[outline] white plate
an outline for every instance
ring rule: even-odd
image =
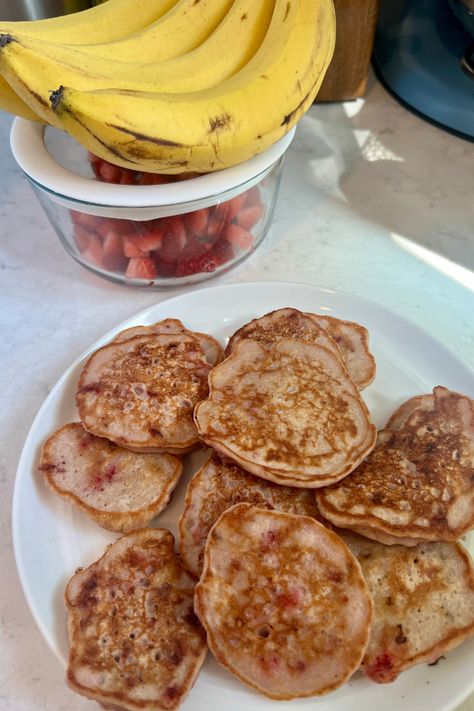
[[[375,304],[347,294],[299,284],[281,283],[244,284],[213,287],[188,293],[160,303],[111,330],[70,367],[52,390],[38,414],[27,438],[19,464],[13,500],[13,536],[17,566],[25,594],[33,615],[45,639],[64,665],[67,653],[63,592],[66,582],[77,567],[86,565],[98,558],[107,544],[116,538],[48,491],[36,472],[41,443],[60,425],[77,418],[74,402],[75,387],[84,360],[89,354],[112,338],[118,331],[136,324],[148,324],[166,317],[180,318],[189,328],[210,333],[222,341],[248,320],[277,308],[290,306],[359,322],[369,328],[371,348],[377,360],[377,378],[363,394],[376,424],[380,428],[395,407],[412,395],[428,392],[438,383],[474,397],[473,374],[442,345],[413,324]],[[447,711],[455,708],[474,688],[474,638],[431,667],[424,664],[404,673],[391,685],[376,685],[356,674],[348,684],[329,696],[288,702],[273,702],[249,690],[221,668],[209,657],[193,689],[182,707],[184,711],[203,711],[209,708],[230,711],[263,711],[318,707],[318,711],[398,711],[403,707],[411,711]],[[194,454],[169,508],[156,520],[156,525],[167,527],[175,534],[187,480],[200,455]]]

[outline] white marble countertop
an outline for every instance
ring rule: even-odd
[[[472,367],[474,359],[474,235],[474,145],[439,130],[404,110],[373,79],[365,101],[313,107],[302,121],[288,155],[271,235],[246,263],[213,283],[278,280],[307,282],[364,296],[405,315],[445,343]],[[0,711],[74,710],[95,708],[91,703],[71,693],[63,681],[64,672],[42,639],[22,595],[13,557],[10,520],[11,500],[18,457],[32,420],[55,381],[77,356],[108,329],[142,309],[177,292],[131,290],[96,278],[77,265],[63,250],[34,195],[11,157],[8,140],[10,117],[0,112],[0,357],[0,428],[3,444],[0,456],[0,535]],[[474,698],[462,705],[463,711],[474,711]]]

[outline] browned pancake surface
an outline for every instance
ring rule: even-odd
[[[433,662],[446,652],[457,646],[474,633],[474,571],[471,558],[465,549],[457,543],[422,543],[411,549],[398,545],[388,546],[368,540],[350,532],[338,531],[359,561],[374,603],[374,615],[368,648],[362,662],[362,672],[372,680],[379,683],[392,682],[400,672],[422,662]]]
[[[186,334],[136,336],[122,342],[113,342],[96,351],[88,360],[80,376],[76,399],[81,421],[85,428],[93,434],[107,438],[131,450],[156,452],[167,451],[178,453],[192,449],[198,442],[197,431],[193,421],[193,411],[196,403],[205,398],[208,391],[207,379],[210,367],[196,339]]]
[[[376,540],[388,543],[415,543],[425,540],[455,541],[474,526],[474,403],[470,398],[436,386],[432,396],[423,396],[398,409],[389,422],[396,423],[398,429],[388,429],[380,431],[376,448],[358,468],[343,481],[316,494],[317,503],[323,515],[336,525],[354,530]]]
[[[230,355],[239,341],[245,338],[251,338],[267,345],[283,338],[296,338],[305,342],[324,346],[342,359],[347,368],[352,379],[360,389],[366,387],[374,379],[376,370],[374,358],[369,349],[367,329],[356,323],[311,313],[305,313],[292,308],[284,308],[269,313],[246,324],[231,336],[225,351],[225,355]]]
[[[71,423],[60,428],[44,444],[40,458],[39,471],[55,493],[77,506],[100,525],[108,530],[125,532],[133,529],[147,526],[166,506],[182,472],[182,464],[178,458],[169,454],[136,453],[125,449],[106,439],[97,437],[84,430],[80,423]]]
[[[214,366],[223,359],[223,349],[215,338],[207,334],[188,330],[180,320],[169,318],[148,326],[138,326],[129,328],[122,331],[115,337],[114,341],[118,342],[122,342],[136,336],[153,334],[158,335],[171,335],[182,334],[195,337],[198,341],[210,366]]]
[[[193,580],[181,567],[174,550],[174,540],[171,533],[163,529],[149,529],[128,534],[110,546],[99,560],[73,576],[66,589],[65,597],[68,613],[68,627],[70,646],[67,673],[68,684],[78,693],[106,704],[143,711],[170,710],[177,708],[192,686],[206,654],[203,630],[193,612]]]
[[[358,563],[338,537],[312,518],[256,508],[247,504],[238,504],[223,513],[211,530],[206,544],[204,570],[195,592],[195,609],[207,632],[209,646],[216,659],[245,683],[271,698],[286,699],[325,694],[342,685],[358,667],[367,645],[372,615],[372,603]]]
[[[185,567],[197,577],[201,575],[204,553],[204,548],[210,528],[224,511],[237,503],[246,502],[261,508],[275,509],[292,513],[320,518],[319,512],[311,490],[282,486],[266,481],[247,472],[229,460],[223,460],[215,453],[206,461],[194,475],[188,486],[184,504],[184,509],[179,522],[179,551]]]
[[[250,339],[243,339],[228,358],[213,370],[209,378],[210,390],[209,399],[199,404],[195,411],[195,419],[201,438],[224,456],[229,456],[247,471],[280,484],[314,488],[341,479],[354,469],[373,447],[376,433],[366,406],[341,361],[324,347],[309,344],[296,339],[282,339],[268,347]]]

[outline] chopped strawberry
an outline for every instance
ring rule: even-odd
[[[232,245],[225,239],[222,238],[217,241],[212,250],[212,254],[215,256],[218,261],[219,265],[225,264],[231,260],[234,256],[234,251]]]
[[[124,254],[123,245],[123,240],[121,235],[110,230],[109,231],[103,240],[103,264],[104,268],[114,271],[123,271],[127,264],[127,259]]]
[[[94,233],[78,224],[76,224],[74,228],[74,240],[80,252],[83,253],[87,248],[89,244],[91,237]]]
[[[70,210],[71,218],[74,224],[78,224],[92,231],[97,230],[99,226],[104,220],[104,218],[98,216],[76,211]]]
[[[236,222],[239,226],[245,230],[250,231],[253,226],[260,220],[263,214],[264,210],[262,204],[249,207],[245,207],[237,214],[236,218]]]
[[[206,253],[199,256],[193,257],[181,263],[177,266],[176,273],[176,277],[182,277],[204,272],[213,272],[219,265],[218,259],[212,253]]]
[[[289,608],[296,607],[302,600],[302,590],[294,586],[290,586],[285,594],[283,593],[277,596],[277,601],[278,605],[284,608]]]
[[[224,238],[234,246],[246,250],[250,248],[253,244],[254,239],[252,234],[238,225],[232,223],[228,225],[224,234]]]
[[[122,176],[123,169],[106,161],[102,161],[98,167],[99,176],[103,181],[113,183],[119,183]]]
[[[387,683],[393,681],[398,676],[398,672],[394,671],[393,656],[387,652],[379,655],[369,664],[364,666],[362,670],[365,676],[378,683]]]
[[[101,267],[103,266],[102,263],[103,249],[101,240],[96,234],[90,233],[88,239],[88,243],[86,249],[82,253],[83,258],[91,263]]]
[[[226,201],[215,206],[210,215],[207,230],[208,235],[218,237],[220,236],[231,219],[230,214],[229,205]]]
[[[238,213],[242,208],[246,202],[247,198],[247,191],[236,196],[227,202],[229,210],[228,215],[231,221]]]
[[[159,254],[154,254],[154,259],[157,275],[161,277],[171,277],[175,276],[176,268],[176,262],[169,262],[161,259]]]
[[[151,280],[157,277],[155,262],[152,258],[146,258],[134,257],[129,260],[125,276],[131,279],[144,279]]]
[[[123,219],[113,218],[101,218],[102,222],[96,227],[96,231],[101,237],[105,238],[110,231],[116,234],[120,234],[122,235],[130,233],[130,228],[132,221],[127,220]]]
[[[133,173],[129,171],[124,170],[121,175],[119,180],[119,184],[124,185],[135,185],[136,183]]]
[[[123,252],[126,257],[132,258],[147,257],[149,256],[149,252],[142,249],[139,241],[141,236],[133,235],[124,235],[123,238]]]
[[[203,235],[204,236],[196,235],[190,235],[188,238],[186,243],[179,256],[178,262],[182,262],[210,251],[213,247],[215,242],[215,238]]]
[[[162,246],[163,240],[163,232],[155,227],[148,232],[136,235],[136,244],[142,251],[146,252],[160,250]]]
[[[159,255],[164,261],[171,262],[176,262],[187,241],[186,231],[183,223],[180,217],[176,216],[162,219],[163,227],[163,235],[162,246],[159,251]]]
[[[246,196],[245,207],[250,207],[256,205],[262,205],[261,195],[259,187],[255,185],[250,189],[246,192]]]
[[[183,215],[183,221],[188,232],[193,235],[205,235],[209,219],[209,209],[203,208]]]

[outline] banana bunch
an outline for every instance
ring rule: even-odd
[[[283,136],[295,124],[313,102],[330,61],[335,43],[335,20],[332,0],[112,0],[76,15],[34,22],[0,23],[0,108],[63,128],[95,154],[111,162],[131,169],[159,173],[209,172],[237,164],[262,151]]]

